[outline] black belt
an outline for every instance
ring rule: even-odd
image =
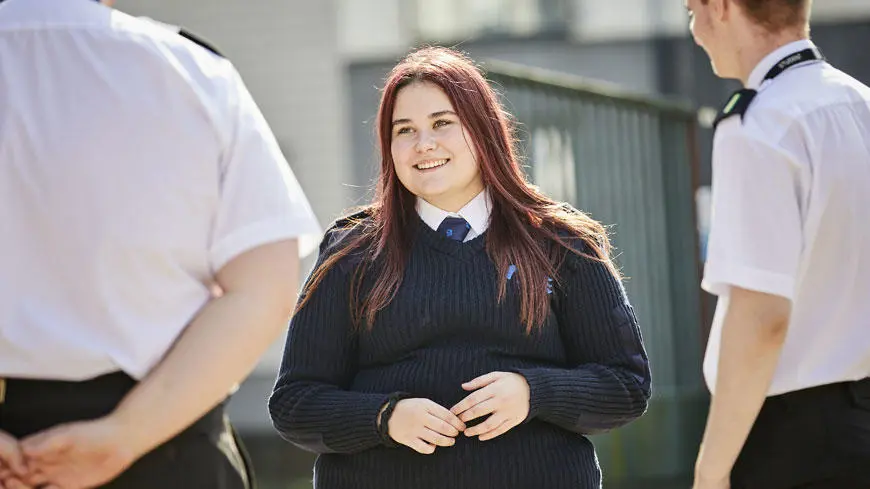
[[[120,399],[135,386],[137,381],[125,373],[121,372],[114,372],[83,381],[54,380],[46,379],[16,378],[6,378],[0,377],[0,404],[18,402],[38,396],[51,393],[66,392],[79,395],[98,394],[107,395],[116,394]]]
[[[111,413],[126,395],[137,385],[138,381],[123,372],[114,372],[83,381],[54,380],[21,378],[0,378],[0,419],[5,414],[31,414],[38,417],[42,413],[49,415],[58,411],[66,411],[72,413],[81,413],[80,419],[93,419]],[[203,416],[185,431],[216,433],[223,429],[224,401]]]

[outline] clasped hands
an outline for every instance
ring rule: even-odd
[[[19,441],[6,433],[0,432],[0,489],[85,489],[99,486],[115,478],[137,459],[135,451],[131,449],[132,441],[121,424],[109,416],[98,420],[78,422],[60,425]]]
[[[396,442],[409,447],[422,454],[432,454],[437,446],[446,447],[454,445],[456,437],[462,432],[469,437],[477,436],[480,441],[490,440],[503,434],[524,421],[529,413],[530,388],[525,378],[520,374],[504,372],[492,372],[462,384],[463,390],[474,391],[449,410],[433,401],[423,398],[404,399],[397,403],[388,422],[388,434]],[[467,429],[465,423],[489,414],[488,420]]]

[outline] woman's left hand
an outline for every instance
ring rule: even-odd
[[[492,372],[462,384],[463,389],[474,392],[466,397],[450,410],[465,423],[474,419],[491,414],[486,421],[475,426],[467,428],[464,432],[466,436],[479,436],[479,441],[486,441],[503,434],[524,421],[529,413],[530,388],[525,378],[521,374],[504,372]]]

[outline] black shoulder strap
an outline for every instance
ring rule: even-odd
[[[745,89],[735,92],[717,116],[713,124],[714,130],[720,122],[732,116],[739,115],[743,118],[751,103],[758,93],[756,90],[748,89]],[[764,80],[771,80],[777,77],[790,68],[809,61],[820,60],[825,59],[821,51],[814,47],[788,55],[771,68],[765,75]]]
[[[726,104],[718,114],[713,124],[714,129],[724,120],[733,116],[739,115],[742,119],[749,107],[752,101],[756,96],[758,91],[750,89],[743,89],[734,93]]]
[[[210,43],[183,28],[178,28],[178,34],[187,39],[204,48],[218,56],[224,57],[222,53]]]
[[[222,53],[209,42],[187,30],[179,26],[162,22],[146,16],[141,16],[139,19],[162,27],[169,30],[194,43],[220,57],[224,57]]]

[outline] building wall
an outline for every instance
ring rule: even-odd
[[[634,40],[687,34],[688,21],[683,0],[528,0],[338,0],[337,5],[343,28],[340,43],[341,52],[349,59],[356,61],[400,54],[416,42],[427,41],[462,43],[499,33],[521,38],[538,35],[542,30],[553,30],[554,23],[561,23],[573,40],[586,43]],[[813,3],[813,20],[820,22],[838,22],[870,19],[870,3],[865,0],[819,0]],[[550,18],[545,12],[557,12],[556,18]]]
[[[614,8],[615,3],[611,0],[571,0],[577,10],[574,31],[579,39],[586,41],[641,39],[666,35],[686,34],[688,21],[683,0],[620,0],[618,8]],[[813,3],[813,20],[826,23],[870,19],[870,3],[865,0],[818,0]]]

